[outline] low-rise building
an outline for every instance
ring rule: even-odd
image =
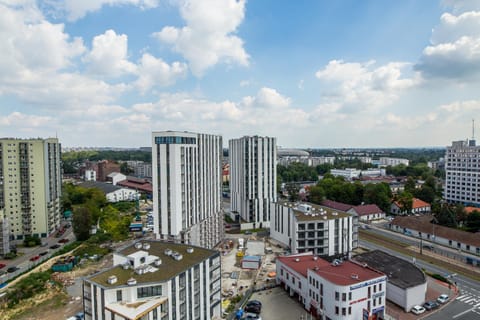
[[[218,319],[221,315],[221,264],[220,257],[217,251],[180,244],[149,240],[140,242],[114,253],[113,262],[114,266],[84,279],[83,286],[83,296],[85,320],[110,319],[114,320],[125,319],[160,319],[164,320],[183,319]]]
[[[385,217],[385,213],[375,204],[369,204],[365,205],[361,205],[352,207],[351,209],[346,212],[354,214],[358,216],[359,221],[364,222],[366,222],[375,220],[384,219]]]
[[[107,181],[112,183],[113,185],[117,185],[118,183],[118,182],[126,180],[127,176],[119,172],[111,172],[107,177]]]
[[[402,164],[406,166],[410,165],[409,164],[409,160],[407,159],[399,158],[381,157],[380,157],[379,161],[379,165],[382,166],[396,166]]]
[[[112,202],[113,203],[121,201],[133,201],[139,199],[140,193],[136,190],[118,186],[108,183],[91,181],[87,181],[80,184],[81,187],[88,188],[96,188],[100,190],[104,193],[106,198],[108,202]]]
[[[391,206],[391,213],[394,214],[398,215],[419,214],[431,213],[431,208],[430,204],[426,202],[416,198],[413,198],[412,202],[412,206],[411,210],[404,209],[402,204],[398,201],[394,201]]]
[[[339,176],[343,177],[348,180],[359,178],[362,171],[354,168],[347,168],[345,169],[331,169],[330,172],[333,176]]]
[[[438,225],[432,222],[435,218],[431,215],[423,215],[421,216],[398,216],[391,222],[390,226],[391,230],[417,237],[435,244],[439,244],[469,253],[473,255],[480,255],[480,238],[478,234]],[[466,262],[469,263],[480,264],[479,259],[467,260],[471,257],[466,256]]]
[[[272,205],[270,215],[271,219],[270,228],[270,236],[275,240],[290,248],[292,254],[296,253],[311,252],[317,255],[327,257],[338,256],[348,256],[351,250],[358,246],[358,227],[355,217],[350,213],[334,210],[323,206],[307,203],[295,203],[284,201],[280,201]]]
[[[331,263],[310,253],[295,255],[278,257],[276,261],[276,281],[302,304],[306,310],[321,319],[383,319],[385,312],[385,294],[387,277],[382,273],[366,265],[362,265],[352,261],[335,260]]]
[[[421,305],[425,302],[427,287],[427,280],[423,271],[415,265],[404,260],[379,250],[375,250],[370,252],[365,253],[355,256],[354,260],[358,262],[369,266],[384,273],[388,279],[386,286],[386,299],[401,307],[408,313],[414,305]]]

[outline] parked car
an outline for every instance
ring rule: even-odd
[[[32,257],[31,256],[30,261],[35,261],[39,260],[40,256],[38,255]]]
[[[423,307],[427,310],[431,310],[439,307],[439,305],[436,301],[432,300],[433,301],[428,301],[423,304]]]
[[[6,265],[7,264],[0,263],[0,269],[4,268]]]
[[[442,304],[447,302],[449,300],[449,296],[446,294],[442,294],[437,298],[437,302]]]
[[[260,320],[262,319],[260,315],[253,313],[246,313],[242,319],[245,320]]]
[[[84,320],[85,317],[83,312],[80,312],[75,315],[76,320]]]
[[[58,244],[54,244],[56,245],[53,245],[49,248],[52,249],[56,249],[62,246]]]
[[[261,313],[261,311],[262,305],[260,301],[256,300],[250,300],[252,301],[248,301],[244,308],[245,312],[253,313],[257,314]]]
[[[7,270],[8,273],[12,273],[18,270],[19,270],[19,268],[15,266],[11,266],[13,267],[9,267]]]
[[[411,312],[417,315],[421,314],[425,312],[425,308],[421,306],[417,305],[416,304],[413,308],[412,306]]]
[[[38,254],[41,256],[44,256],[48,254],[48,251],[45,251]]]
[[[69,241],[69,239],[68,238],[64,238],[60,240],[59,239],[59,243],[68,243]]]

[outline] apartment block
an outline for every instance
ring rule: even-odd
[[[0,256],[3,256],[9,253],[10,251],[9,231],[9,226],[8,219],[4,217],[4,209],[0,209]]]
[[[316,255],[326,257],[348,257],[352,249],[358,247],[358,219],[352,214],[317,205],[306,203],[293,203],[284,201],[280,201],[272,205],[271,211],[270,237],[290,248],[292,254],[309,252],[313,252]]]
[[[195,245],[211,249],[223,239],[224,231],[223,226],[222,189],[222,137],[217,135],[201,134],[188,132],[170,131],[152,132],[152,160],[154,215],[154,232],[159,239]]]
[[[28,235],[44,238],[53,233],[60,224],[61,214],[61,148],[57,138],[42,139],[28,139],[0,138],[0,209],[5,209],[5,216],[8,220],[10,225],[10,238],[16,240],[22,240]]]
[[[114,320],[127,319],[168,320],[199,319],[203,320],[220,319],[221,313],[221,264],[219,252],[198,247],[180,244],[149,240],[136,243],[119,251],[114,253],[112,267],[85,278],[83,284],[83,300],[85,320],[96,320],[105,319]]]
[[[451,203],[462,203],[466,205],[480,206],[480,146],[476,146],[475,140],[468,140],[466,141],[454,141],[451,146],[447,146],[446,150],[445,161],[446,180],[445,184],[444,195],[445,200]]]
[[[277,194],[276,187],[277,183],[276,170],[276,161],[277,157],[276,138],[255,136],[247,136],[237,139],[229,140],[230,178],[231,204],[231,211],[238,212],[243,221],[256,224],[254,227],[268,227],[270,220],[270,207],[272,202],[276,202],[277,198]]]

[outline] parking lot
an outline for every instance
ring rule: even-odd
[[[272,320],[285,319],[294,320],[301,319],[306,320],[311,318],[299,302],[290,297],[286,291],[279,287],[257,292],[252,295],[251,299],[262,301],[262,309],[261,314],[262,320]]]

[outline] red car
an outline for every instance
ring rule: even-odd
[[[59,239],[59,243],[65,243],[69,242],[69,239],[65,238],[60,240]]]
[[[4,268],[6,265],[7,264],[0,263],[0,269]]]
[[[39,259],[41,257],[38,255],[32,257],[31,256],[30,261],[35,261]]]

